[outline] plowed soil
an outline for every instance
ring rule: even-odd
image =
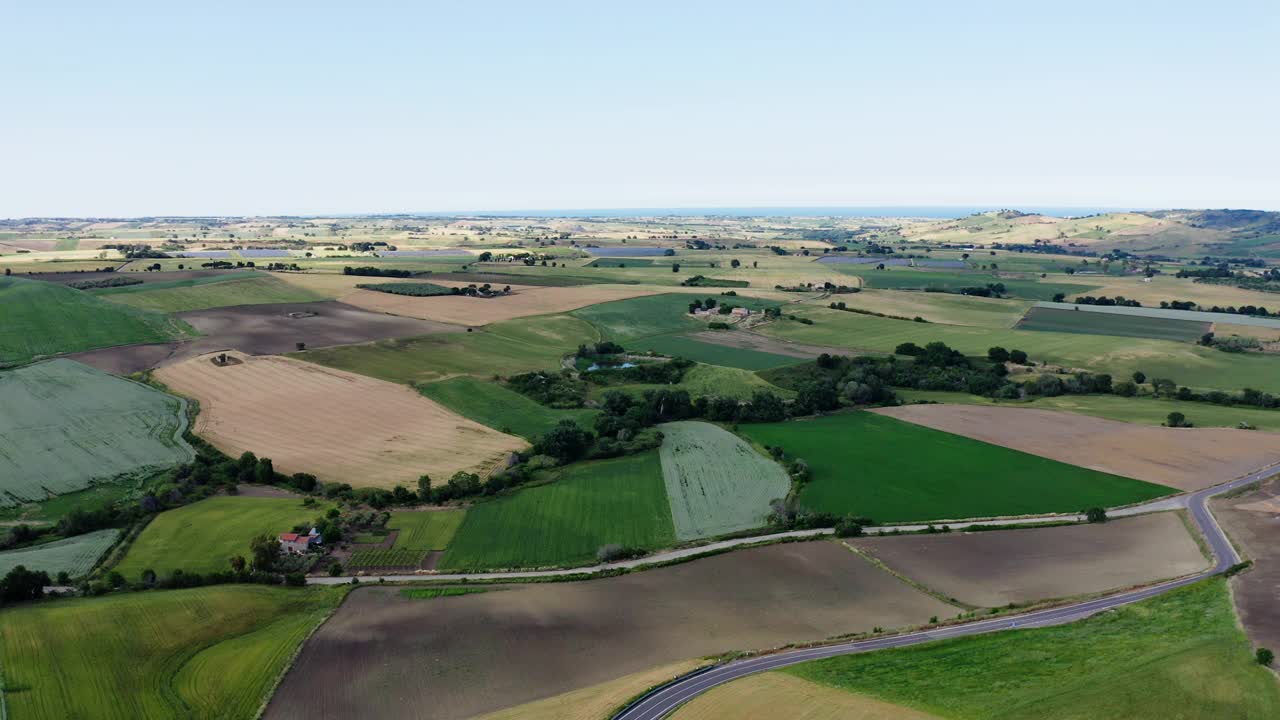
[[[1246,631],[1255,646],[1280,650],[1280,481],[1272,480],[1257,490],[1240,497],[1216,501],[1212,505],[1215,514],[1242,552],[1256,563],[1252,569],[1233,578],[1231,582],[1236,607]]]
[[[461,470],[485,472],[527,444],[521,439],[505,435],[457,415],[404,386],[291,359],[229,353],[244,362],[218,367],[210,361],[211,356],[200,356],[158,369],[155,376],[177,393],[199,399],[201,409],[193,430],[232,457],[248,451],[273,460],[277,472],[309,472],[326,481],[345,482],[355,486],[413,486],[420,474],[446,479]]]
[[[923,404],[880,409],[872,412],[948,432],[1092,469],[1191,491],[1219,484],[1280,460],[1280,433],[1219,428],[1169,428],[1130,424],[1075,414],[1027,408],[934,404]],[[1189,405],[1188,413],[1194,415],[1194,406]]]

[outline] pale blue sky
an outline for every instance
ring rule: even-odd
[[[547,208],[797,205],[932,205],[1166,207],[1280,207],[1280,2],[969,2],[481,2],[86,2],[0,0],[0,216],[388,212]]]

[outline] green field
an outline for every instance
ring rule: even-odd
[[[783,670],[804,679],[921,710],[939,717],[957,720],[1070,718],[1205,719],[1231,718],[1260,720],[1280,716],[1280,685],[1273,674],[1253,662],[1250,643],[1238,626],[1225,582],[1216,578],[1064,626],[1010,631],[805,663]]]
[[[0,494],[0,507],[45,500],[51,495],[86,489],[95,481],[108,481],[126,474],[136,475],[190,461],[195,455],[181,436],[186,427],[185,402],[143,384],[119,378],[70,360],[56,359],[0,373]]]
[[[851,354],[863,349],[891,353],[899,343],[914,342],[920,345],[939,340],[967,354],[983,357],[991,346],[1025,350],[1033,361],[1110,373],[1120,379],[1140,370],[1151,378],[1164,377],[1189,387],[1240,390],[1249,387],[1280,394],[1280,357],[1254,353],[1233,354],[1186,343],[1150,339],[916,323],[806,306],[793,308],[796,315],[814,320],[813,326],[783,320],[760,327],[759,332],[797,342],[850,348]]]
[[[74,579],[87,574],[115,541],[120,531],[116,529],[105,529],[24,549],[0,552],[0,577],[19,565],[31,570],[41,570],[47,572],[51,578],[61,571],[65,571]]]
[[[348,588],[287,588],[250,585],[225,585],[185,590],[136,592],[99,598],[65,600],[8,609],[0,614],[0,661],[4,674],[4,701],[10,718],[29,720],[133,720],[137,718],[216,718],[249,720],[255,716],[300,643],[339,603]]]
[[[598,548],[609,543],[652,550],[674,544],[675,536],[657,450],[637,455],[575,464],[561,470],[559,479],[550,484],[522,489],[508,496],[474,505],[467,511],[466,518],[439,565],[443,568],[462,569],[536,567],[578,564],[594,561]]]
[[[1025,330],[1135,337],[1187,342],[1194,342],[1211,329],[1212,324],[1207,322],[1079,311],[1039,307],[1032,307],[1015,328]]]
[[[636,341],[632,347],[636,350],[649,350],[666,355],[681,357],[703,363],[753,371],[768,369],[805,362],[803,359],[749,349],[737,348],[700,341],[696,339],[680,335],[658,335]]]
[[[688,307],[695,299],[715,298],[718,302],[757,310],[780,305],[780,302],[740,296],[735,297],[721,296],[714,291],[709,291],[707,296],[679,293],[645,296],[593,305],[573,311],[571,315],[587,321],[598,329],[603,339],[615,341],[631,349],[633,341],[655,335],[676,334],[705,329],[706,323],[689,315]]]
[[[0,276],[0,367],[25,363],[37,358],[125,344],[165,342],[195,335],[195,330],[185,323],[158,313],[120,306],[90,294],[55,283]]]
[[[332,505],[326,504],[304,507],[301,499],[216,496],[158,514],[136,539],[115,569],[130,580],[137,580],[145,569],[151,569],[163,577],[178,569],[189,572],[229,571],[229,558],[237,555],[249,557],[249,544],[253,537],[262,533],[276,534],[291,531],[295,525],[309,522],[322,515]]]
[[[356,550],[352,555],[348,564],[350,568],[366,568],[418,566],[428,552],[446,550],[463,521],[466,510],[443,510],[439,511],[402,511],[392,512],[386,527],[399,533],[392,547],[388,549]]]
[[[790,481],[786,473],[776,462],[762,456],[740,438],[713,424],[693,420],[661,424],[664,437],[660,450],[660,460],[677,539],[682,541],[715,536],[765,526],[772,500],[785,498],[790,490]]]
[[[312,302],[326,300],[325,296],[273,277],[261,276],[248,279],[228,280],[215,277],[200,280],[222,280],[221,282],[177,281],[191,284],[164,289],[151,289],[160,283],[128,286],[109,290],[122,290],[127,292],[100,291],[94,294],[106,296],[110,301],[138,308],[166,312],[181,312],[239,305]]]
[[[410,383],[429,382],[460,375],[488,377],[557,368],[562,356],[573,352],[580,344],[597,342],[599,335],[587,322],[568,315],[550,315],[494,323],[470,333],[441,333],[414,338],[388,340],[368,344],[312,350],[296,355],[301,359],[394,382]]]
[[[239,271],[221,271],[217,274],[203,277],[149,282],[142,279],[149,275],[144,271],[128,271],[116,273],[112,279],[121,279],[136,280],[136,284],[90,290],[93,295],[116,295],[153,292],[161,290],[188,288],[203,285],[231,281],[266,278],[270,276],[255,270],[241,270]]]
[[[1199,427],[1236,427],[1243,421],[1262,431],[1280,431],[1280,411],[1242,406],[1230,406],[1177,401],[1144,396],[1129,398],[1112,395],[1067,395],[1055,397],[1042,397],[1026,401],[993,400],[989,398],[957,392],[936,392],[906,389],[895,390],[904,402],[919,400],[946,403],[1027,407],[1070,412],[1125,422],[1159,426],[1166,422],[1168,414],[1175,411],[1184,413],[1188,421]]]
[[[785,398],[795,397],[794,391],[777,387],[750,371],[713,365],[697,365],[687,371],[680,383],[668,385],[646,384],[635,384],[600,386],[591,386],[589,392],[592,399],[600,399],[607,391],[618,391],[638,396],[647,391],[661,389],[677,391],[685,390],[694,398],[702,396],[723,396],[746,400],[756,391],[769,391]]]
[[[649,258],[599,258],[588,263],[582,267],[599,268],[649,267],[654,264],[654,260]],[[669,267],[669,263],[664,267]]]
[[[454,288],[446,287],[427,282],[405,283],[392,283],[357,284],[356,288],[392,294],[419,297],[428,297],[454,294]]]
[[[467,376],[462,376],[416,386],[420,393],[463,416],[500,431],[507,431],[530,440],[552,428],[563,419],[572,419],[585,429],[590,429],[599,410],[591,409],[565,410],[548,408],[523,395],[496,383]]]
[[[870,517],[879,523],[969,518],[1079,511],[1094,506],[1109,507],[1130,504],[1171,494],[1175,490],[1145,482],[1089,470],[862,411],[799,421],[741,425],[741,432],[758,444],[783,447],[788,458],[804,458],[813,474],[799,495],[801,504],[813,510]]]
[[[934,289],[956,291],[968,287],[982,287],[989,283],[1001,283],[1005,285],[1007,294],[1032,300],[1051,300],[1056,293],[1086,293],[1097,285],[1038,281],[1030,279],[1015,279],[994,276],[991,272],[954,272],[917,270],[894,267],[883,271],[875,270],[873,266],[861,265],[839,266],[833,265],[838,272],[863,278],[867,287],[879,289],[921,290]]]

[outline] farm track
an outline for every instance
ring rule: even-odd
[[[905,647],[944,639],[982,634],[1017,628],[1035,628],[1074,622],[1107,610],[1141,601],[1222,573],[1239,560],[1238,554],[1210,511],[1207,502],[1210,497],[1280,474],[1280,468],[1271,467],[1215,487],[1199,491],[1184,498],[1193,519],[1205,538],[1215,559],[1213,567],[1201,573],[1138,589],[1059,607],[995,619],[964,623],[899,635],[784,652],[727,663],[716,668],[674,681],[648,694],[614,715],[611,720],[660,720],[688,701],[712,688],[743,677],[808,661],[890,648]]]

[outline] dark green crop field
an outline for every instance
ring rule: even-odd
[[[1147,338],[1165,340],[1193,342],[1209,331],[1212,324],[1207,322],[1093,312],[1041,307],[1032,307],[1014,329],[1028,330]]]
[[[803,458],[811,468],[812,478],[800,493],[800,503],[814,510],[870,517],[879,523],[1079,511],[1094,506],[1108,507],[1133,503],[1174,493],[1174,489],[1085,469],[866,412],[853,412],[809,420],[739,426],[742,433],[761,445],[782,446],[788,458]]]

